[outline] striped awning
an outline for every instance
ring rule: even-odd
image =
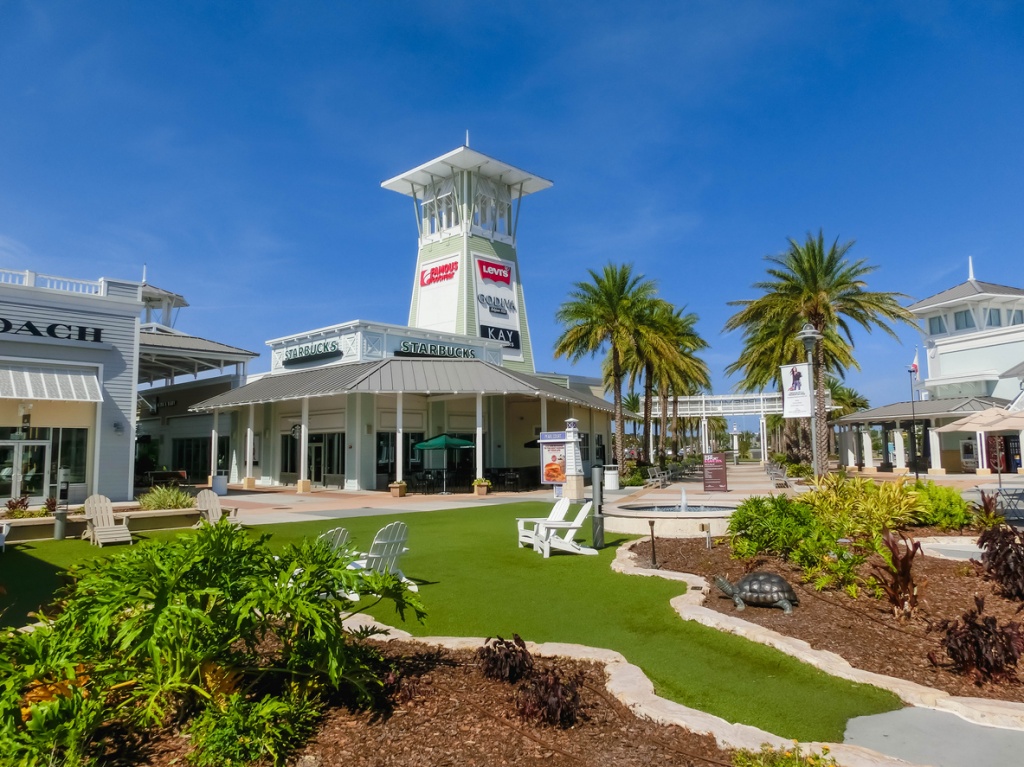
[[[103,402],[103,397],[95,369],[87,368],[11,365],[0,363],[0,399],[17,399],[31,401]]]

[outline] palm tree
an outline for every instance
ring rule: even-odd
[[[639,412],[641,404],[639,395],[634,391],[630,390],[623,398],[623,409],[635,415]],[[637,438],[637,429],[638,419],[630,415],[627,420],[631,422],[633,427],[633,436],[636,441]]]
[[[674,357],[655,357],[650,363],[648,376],[654,380],[659,394],[660,413],[659,452],[663,465],[666,452],[667,421],[670,397],[694,393],[711,386],[708,366],[695,353],[709,346],[694,328],[699,317],[693,313],[685,313],[685,307],[677,310],[670,310],[663,323],[667,333],[666,337],[676,349]]]
[[[727,368],[727,372],[745,371],[741,389],[754,390],[779,382],[779,367],[803,360],[803,349],[795,335],[806,322],[824,336],[815,348],[815,405],[819,454],[828,455],[828,427],[825,409],[825,381],[829,373],[841,375],[850,367],[860,369],[852,353],[853,344],[851,324],[855,323],[870,332],[875,326],[897,339],[888,322],[897,321],[914,325],[914,316],[897,302],[905,294],[868,291],[863,278],[877,270],[862,259],[851,263],[845,258],[854,241],[839,245],[837,239],[827,248],[821,230],[816,237],[809,233],[803,245],[789,238],[789,249],[781,255],[767,256],[769,280],[755,283],[754,287],[765,294],[756,299],[729,302],[742,308],[727,321],[725,331],[743,329],[744,348],[740,359]]]
[[[673,349],[644,321],[652,313],[652,306],[656,301],[656,283],[633,273],[632,265],[607,264],[600,273],[588,269],[592,282],[575,282],[568,299],[556,312],[556,320],[564,326],[564,333],[556,344],[554,352],[556,357],[566,357],[574,361],[607,349],[616,428],[615,458],[620,467],[624,463],[623,449],[624,427],[622,405],[623,356],[628,350],[642,344],[660,353],[671,354]]]

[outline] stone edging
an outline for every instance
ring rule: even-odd
[[[892,692],[909,705],[948,712],[976,724],[1024,731],[1024,703],[954,696],[946,692],[908,681],[855,668],[839,655],[827,651],[815,650],[806,642],[792,638],[750,622],[703,607],[709,586],[703,578],[689,574],[640,568],[635,565],[632,549],[638,540],[619,547],[612,569],[627,574],[653,576],[687,582],[688,592],[671,600],[671,605],[684,620],[691,620],[715,629],[729,632],[774,648],[834,676],[856,682],[872,685]]]

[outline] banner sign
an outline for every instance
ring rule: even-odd
[[[513,262],[489,256],[474,255],[474,289],[479,337],[504,342],[503,359],[523,361],[520,333],[520,316],[521,308],[518,304],[516,266]]]
[[[567,438],[566,432],[542,432],[538,440],[541,450],[541,484],[558,485],[564,484],[566,480],[566,466]]]
[[[726,453],[706,453],[703,457],[703,486],[704,492],[728,492],[726,460]]]
[[[450,255],[421,264],[417,279],[419,293],[415,320],[413,324],[420,328],[453,333],[457,331],[457,318],[460,277],[459,273],[460,259],[458,255]]]
[[[811,418],[812,407],[813,381],[809,364],[799,364],[782,366],[780,370],[783,387],[783,418]]]

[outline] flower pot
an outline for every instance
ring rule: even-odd
[[[474,487],[475,495],[479,496],[483,496],[488,495],[489,487],[485,485],[478,485]]]
[[[389,487],[392,497],[400,498],[406,496],[407,488],[407,484],[401,484],[393,483],[389,485]]]

